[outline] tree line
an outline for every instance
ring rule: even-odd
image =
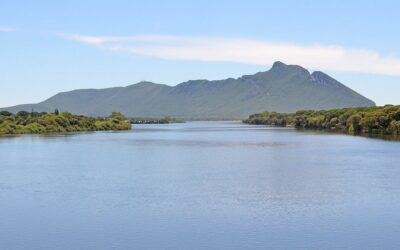
[[[127,130],[131,129],[130,121],[124,117],[120,112],[114,112],[108,117],[91,117],[79,115],[74,115],[67,112],[60,113],[57,109],[54,113],[21,111],[15,114],[7,111],[0,111],[0,134],[30,134],[53,133],[69,132],[90,131],[121,130]]]
[[[184,122],[175,118],[169,117],[160,118],[142,117],[133,117],[135,118],[131,118],[130,120],[132,124],[162,124],[177,123],[181,123]]]
[[[317,111],[307,110],[298,111],[294,113],[288,113],[266,112],[263,113],[250,115],[249,118],[243,121],[244,123],[253,124],[259,124],[275,126],[291,126],[302,129],[320,129],[337,130],[353,134],[375,134],[396,135],[400,135],[400,106],[386,105],[387,106],[375,107],[360,107]]]

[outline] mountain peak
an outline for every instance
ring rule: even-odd
[[[138,85],[154,85],[155,83],[148,81],[141,81],[136,84]]]
[[[156,85],[158,84],[148,81],[141,81],[137,83],[136,83],[126,86],[128,88],[132,88],[146,86],[151,86]]]
[[[273,65],[271,69],[273,71],[285,71],[283,72],[289,71],[294,72],[301,75],[308,76],[310,75],[310,72],[306,69],[298,65],[289,65],[284,63],[280,61],[276,61]]]
[[[286,67],[289,66],[280,61],[277,61],[273,63],[272,69],[281,69]]]
[[[316,71],[311,74],[311,81],[315,83],[326,85],[337,87],[341,86],[342,84],[333,78],[326,74],[320,71]]]
[[[313,77],[324,79],[333,79],[333,78],[323,72],[319,71],[314,71],[312,74]]]

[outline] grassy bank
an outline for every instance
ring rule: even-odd
[[[28,112],[22,111],[15,114],[6,111],[2,111],[0,114],[0,134],[31,134],[54,133],[70,132],[93,131],[118,130],[127,130],[131,129],[130,121],[125,118],[121,113],[113,112],[111,116],[107,117],[90,117],[78,115],[74,115],[70,113],[58,113],[58,110],[54,113],[48,113]]]
[[[299,111],[295,113],[286,113],[266,112],[258,114],[250,115],[249,118],[243,121],[244,123],[253,124],[259,124],[275,126],[292,126],[301,129],[314,129],[337,130],[352,134],[370,134],[393,135],[400,135],[400,106],[387,105],[380,107],[367,107],[351,108],[316,111]]]

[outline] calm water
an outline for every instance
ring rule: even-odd
[[[245,125],[233,122],[196,122],[170,125],[136,125],[133,131],[116,133],[110,132],[45,136],[24,136],[0,138],[0,249],[156,249],[179,250],[214,249],[218,250],[257,249],[400,249],[400,142],[395,142],[342,135],[297,132],[291,129],[279,129]]]

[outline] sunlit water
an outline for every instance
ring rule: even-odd
[[[400,249],[400,142],[396,142],[342,135],[297,132],[291,129],[281,129],[244,125],[237,122],[195,122],[191,123],[163,125],[135,125],[134,130],[127,132],[106,132],[44,136],[20,136],[0,138],[0,249],[118,249],[191,250],[214,249],[218,250],[259,249]]]

